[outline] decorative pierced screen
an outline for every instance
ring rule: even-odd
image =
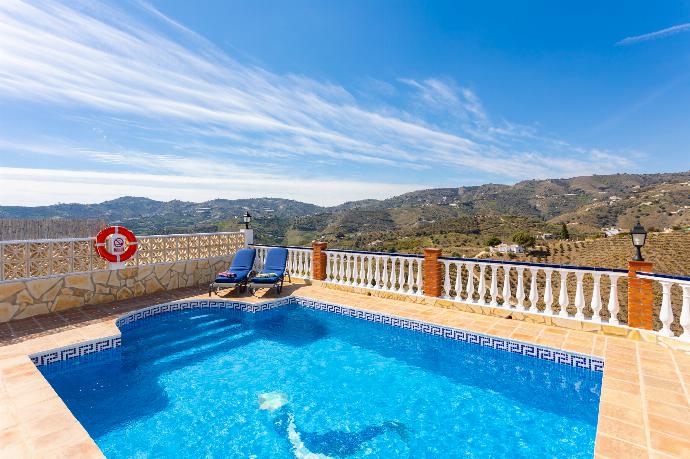
[[[95,238],[84,238],[80,239],[66,239],[0,242],[0,281],[47,276],[77,272],[85,272],[107,268],[107,262],[98,256],[94,248]],[[217,257],[234,253],[244,246],[244,235],[239,232],[188,234],[156,236],[142,236],[138,238],[139,246],[135,256],[126,262],[128,266],[135,266],[158,263]]]

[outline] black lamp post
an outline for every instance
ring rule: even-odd
[[[632,242],[636,249],[636,254],[632,261],[644,261],[641,253],[641,249],[645,244],[647,233],[645,229],[638,220],[636,224],[630,232],[632,240]]]
[[[249,224],[251,221],[251,216],[249,212],[247,210],[243,216],[243,220],[246,229],[249,229]]]

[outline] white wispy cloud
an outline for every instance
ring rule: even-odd
[[[74,196],[79,196],[80,203],[96,203],[122,196],[144,196],[160,200],[168,200],[181,197],[185,200],[199,202],[220,198],[239,199],[249,196],[260,197],[280,197],[323,205],[342,204],[344,195],[353,200],[366,199],[382,199],[420,188],[422,184],[391,184],[352,180],[332,180],[328,178],[312,177],[304,179],[250,172],[240,176],[236,175],[211,177],[201,174],[196,175],[156,174],[117,172],[102,172],[64,169],[18,168],[0,167],[0,180],[3,185],[2,199],[6,204],[32,206],[52,204],[58,202],[75,202]]]
[[[215,180],[230,176],[242,180],[246,197],[257,193],[252,179],[280,183],[280,175],[294,177],[293,184],[307,184],[310,175],[318,175],[334,192],[318,197],[305,193],[306,200],[355,199],[371,192],[371,197],[433,185],[434,169],[462,177],[486,175],[508,181],[613,171],[632,167],[624,158],[602,164],[600,149],[578,147],[520,124],[492,120],[475,92],[447,78],[399,79],[393,82],[376,82],[389,95],[401,96],[406,90],[410,106],[406,108],[382,103],[371,109],[354,93],[335,83],[315,80],[302,75],[282,75],[234,59],[192,31],[162,15],[150,5],[137,3],[104,4],[96,1],[62,3],[46,0],[27,2],[8,0],[0,2],[0,99],[19,105],[23,100],[55,111],[57,117],[94,130],[94,139],[76,136],[49,143],[47,134],[18,137],[0,127],[0,150],[64,157],[60,168],[70,172],[79,159],[88,161],[79,167],[118,168],[120,175],[130,168],[154,175],[167,174],[198,179],[201,173]],[[400,183],[370,182],[358,176],[356,164],[364,171],[401,171]],[[275,194],[296,198],[302,192],[273,187]],[[186,198],[171,187],[165,187],[165,196]],[[417,179],[417,171],[425,171],[426,180]],[[322,172],[312,172],[314,166],[322,166]],[[615,159],[615,152],[603,152]]]
[[[623,39],[616,43],[618,45],[627,45],[650,40],[658,39],[667,36],[683,32],[690,31],[690,22],[681,24],[666,28],[656,31],[639,35],[627,37]]]

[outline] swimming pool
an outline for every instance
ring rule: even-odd
[[[465,457],[593,457],[602,373],[580,368],[292,304],[256,313],[227,308],[179,310],[123,325],[121,347],[38,367],[107,457],[228,457],[273,458],[378,457],[382,458]]]

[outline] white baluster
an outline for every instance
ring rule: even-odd
[[[379,290],[381,289],[381,275],[380,266],[381,264],[379,258],[381,258],[377,255],[375,255],[371,258],[373,258],[374,268],[374,289]]]
[[[617,315],[619,311],[619,307],[618,292],[617,284],[618,280],[621,275],[617,274],[609,274],[610,284],[609,300],[608,303],[607,308],[610,314],[609,323],[614,324],[618,324],[619,322]]]
[[[490,305],[495,307],[499,305],[497,299],[498,297],[497,278],[498,265],[494,263],[491,266],[491,277],[490,292],[491,298]]]
[[[683,293],[682,307],[681,311],[680,320],[680,324],[683,330],[683,332],[679,338],[685,341],[690,341],[690,283],[681,285]]]
[[[366,258],[367,260],[368,256],[364,254],[362,254],[360,260],[360,279],[359,286],[363,288],[368,287],[367,282],[367,270],[366,272],[367,267]]]
[[[584,320],[584,314],[583,312],[585,304],[584,294],[583,287],[583,282],[584,272],[578,269],[575,273],[576,277],[576,291],[575,300],[574,304],[576,308],[575,318],[580,320]]]
[[[559,317],[568,317],[567,307],[569,306],[569,298],[567,288],[567,282],[568,272],[563,269],[559,270],[560,278],[560,291],[558,300],[560,306]]]
[[[417,270],[416,283],[417,289],[416,294],[421,296],[422,294],[423,296],[423,279],[422,260],[421,258],[417,258]]]
[[[468,273],[468,277],[466,287],[466,294],[467,296],[466,301],[469,303],[475,303],[474,296],[474,263],[467,263],[466,265]]]
[[[390,291],[396,291],[396,285],[397,281],[396,272],[396,263],[397,259],[392,257],[391,256],[391,261],[390,282]]]
[[[462,289],[462,267],[461,263],[457,262],[459,263],[455,263],[456,268],[456,272],[455,285],[454,289],[456,293],[455,296],[455,301],[462,301],[461,295]]]
[[[352,285],[354,286],[358,286],[360,281],[360,265],[359,254],[354,254],[353,257],[353,274]]]
[[[415,292],[414,291],[414,275],[413,266],[415,259],[413,258],[408,258],[407,262],[408,262],[407,284],[408,284],[407,294],[412,296]]]
[[[538,272],[538,268],[532,267],[529,268],[531,276],[529,294],[528,298],[530,302],[529,312],[535,313],[539,313],[537,306],[538,299],[537,278]]]
[[[383,257],[381,259],[383,264],[382,285],[382,289],[387,291],[388,287],[388,259],[387,257]]]
[[[366,283],[365,287],[370,288],[371,288],[371,282],[374,278],[374,274],[372,270],[373,269],[372,258],[375,258],[371,255],[367,255],[367,273],[365,279],[365,283]]]
[[[360,268],[359,272],[360,276],[358,286],[363,288],[367,286],[366,283],[366,255],[362,254],[361,256],[360,254]]]
[[[660,280],[662,287],[662,301],[660,310],[659,319],[662,324],[662,329],[658,332],[663,336],[673,336],[670,326],[673,321],[673,315],[671,301],[671,290],[672,282]]]
[[[399,269],[398,278],[399,286],[397,292],[400,293],[405,293],[404,285],[405,283],[405,275],[404,266],[406,259],[404,258],[400,258],[399,261]]]
[[[450,260],[443,260],[444,268],[444,280],[443,287],[444,293],[443,297],[449,299],[451,298],[450,293],[451,284],[450,281]]]
[[[339,258],[338,265],[339,269],[338,280],[338,284],[344,285],[345,283],[345,254],[343,253],[339,253],[338,258]]]
[[[480,305],[485,305],[485,296],[486,292],[485,277],[485,270],[486,266],[483,262],[479,265],[480,273],[479,271],[478,294],[478,298],[477,303]]]
[[[296,254],[298,261],[298,277],[303,277],[306,271],[306,254],[302,251],[297,251]]]
[[[326,255],[326,280],[327,282],[331,281],[332,267],[333,262],[332,258],[332,254],[331,254],[327,252]]]
[[[592,272],[593,282],[593,287],[592,296],[591,300],[590,305],[593,311],[592,321],[596,323],[601,323],[601,317],[600,313],[602,305],[600,289],[601,272]]]
[[[504,278],[502,292],[503,301],[502,306],[506,308],[511,308],[510,301],[511,297],[510,278],[510,273],[511,267],[507,265],[503,265]]]
[[[543,299],[545,306],[544,313],[548,315],[552,315],[553,313],[552,306],[554,298],[553,299],[552,282],[552,276],[553,270],[549,268],[544,268],[545,276],[545,287]]]
[[[516,266],[517,276],[516,297],[517,301],[516,308],[519,311],[525,311],[524,302],[525,297],[523,279],[524,267]]]

